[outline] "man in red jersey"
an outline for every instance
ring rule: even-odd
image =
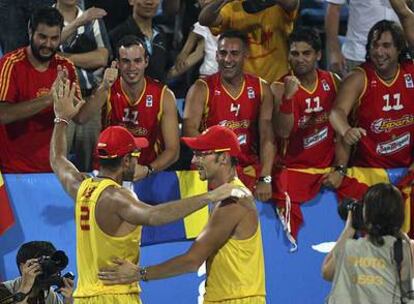
[[[274,177],[274,191],[273,195],[278,207],[277,212],[290,231],[289,237],[294,245],[298,230],[303,221],[300,204],[314,198],[322,185],[337,189],[341,184],[346,169],[340,165],[339,160],[344,148],[340,140],[335,141],[335,133],[329,122],[328,116],[336,96],[337,86],[340,80],[338,76],[332,73],[316,68],[317,61],[321,60],[321,41],[319,35],[311,28],[298,28],[290,36],[288,40],[289,50],[289,63],[293,72],[282,77],[280,81],[274,82],[271,86],[279,110],[275,116],[275,132],[278,136],[281,147],[280,163]],[[288,201],[291,206],[284,206]]]
[[[366,63],[355,69],[344,82],[339,92],[330,116],[330,121],[337,132],[341,134],[348,145],[353,145],[355,150],[350,164],[357,167],[392,168],[407,167],[411,165],[413,160],[414,130],[414,76],[414,65],[412,61],[407,59],[408,51],[404,33],[398,24],[390,21],[379,21],[370,31],[368,37]]]
[[[247,37],[239,31],[227,31],[219,37],[216,57],[219,68],[219,72],[205,78],[198,79],[190,89],[186,97],[183,122],[183,130],[184,136],[192,137],[196,136],[209,127],[215,125],[225,126],[233,130],[238,137],[242,152],[237,169],[238,176],[248,188],[255,191],[255,196],[263,202],[271,198],[271,173],[275,152],[273,131],[271,122],[273,109],[272,96],[268,83],[258,77],[243,72],[243,66],[247,53]]]
[[[117,47],[118,57],[118,62],[113,62],[111,67],[106,70],[103,83],[98,89],[95,97],[104,108],[103,114],[104,126],[111,125],[120,125],[126,127],[135,137],[145,137],[149,142],[149,146],[143,149],[138,162],[145,167],[145,171],[141,170],[141,166],[137,167],[135,179],[140,179],[151,174],[152,172],[164,170],[178,159],[179,151],[179,138],[178,121],[174,95],[168,87],[156,80],[144,75],[145,69],[148,65],[149,55],[144,45],[137,37],[129,35],[120,40]],[[121,74],[118,78],[117,66]]]
[[[0,61],[0,169],[4,173],[52,172],[49,162],[49,144],[53,128],[53,119],[52,98],[50,90],[58,74],[59,68],[72,82],[77,81],[74,66],[70,61],[56,54],[57,49],[60,43],[61,31],[63,27],[63,19],[60,13],[54,8],[41,8],[31,16],[29,29],[30,45],[16,50],[5,55]]]

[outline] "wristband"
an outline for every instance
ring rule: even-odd
[[[334,167],[334,171],[337,172],[343,176],[346,176],[347,171],[347,167],[344,165],[338,165]]]
[[[63,122],[66,123],[67,126],[69,123],[69,121],[65,119],[59,117],[55,117],[54,122],[55,124]]]
[[[285,114],[289,114],[293,113],[293,98],[289,98],[289,99],[284,96],[286,95],[283,95],[282,98],[282,102],[280,106],[279,111]]]
[[[141,267],[143,268],[139,268],[139,274],[141,278],[142,281],[148,281],[147,275],[148,271],[147,273],[147,268],[145,267]]]
[[[259,180],[257,181],[262,182],[266,184],[271,184],[272,180],[272,178],[269,174],[268,176],[262,176],[257,179]]]

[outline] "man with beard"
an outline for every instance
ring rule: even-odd
[[[330,115],[330,120],[335,130],[342,135],[346,144],[354,147],[354,153],[351,159],[351,165],[360,167],[383,168],[387,169],[394,168],[409,167],[413,161],[414,135],[414,81],[414,66],[412,61],[408,59],[408,51],[404,33],[400,26],[395,22],[383,20],[375,24],[371,29],[368,36],[366,62],[349,74],[343,83],[338,93],[334,106]],[[411,34],[411,29],[407,28],[407,34]],[[401,2],[391,0],[391,4]]]
[[[95,177],[88,177],[80,173],[66,157],[67,140],[65,134],[69,121],[76,115],[83,103],[81,100],[74,107],[75,89],[68,79],[58,81],[57,87],[53,93],[54,98],[55,124],[51,142],[50,157],[51,166],[65,190],[75,201],[75,207],[77,250],[77,262],[78,284],[74,295],[75,303],[95,303],[99,304],[114,303],[141,303],[139,296],[140,288],[137,284],[121,284],[114,286],[105,286],[98,278],[98,269],[114,265],[113,258],[119,256],[134,264],[138,263],[142,225],[156,226],[165,224],[179,219],[213,202],[217,202],[232,196],[243,197],[247,194],[238,186],[222,182],[220,186],[207,193],[174,202],[151,206],[139,201],[133,192],[121,186],[122,181],[131,181],[133,177],[141,149],[148,145],[148,141],[142,137],[134,137],[126,128],[119,126],[112,126],[104,130],[100,135],[96,149],[100,162],[99,175]]]
[[[144,148],[138,163],[144,165],[145,170],[138,170],[135,179],[140,179],[158,171],[162,171],[171,165],[178,159],[179,151],[179,134],[177,113],[174,94],[167,86],[152,78],[144,75],[149,62],[149,55],[146,48],[137,37],[129,35],[120,40],[117,47],[118,62],[113,62],[111,67],[105,71],[103,82],[97,90],[93,98],[104,107],[103,112],[103,126],[114,125],[125,126],[135,137],[145,137],[149,142],[148,147]],[[117,67],[120,73],[119,78]]]
[[[332,73],[316,68],[317,63],[321,58],[321,39],[315,30],[308,28],[297,28],[288,38],[289,51],[288,60],[293,72],[283,76],[279,81],[272,83],[271,88],[275,96],[276,106],[280,108],[276,113],[274,119],[274,129],[279,138],[280,150],[280,155],[278,167],[274,177],[274,190],[273,197],[278,206],[278,214],[283,218],[282,223],[290,224],[290,228],[285,231],[291,231],[291,236],[296,239],[298,229],[303,221],[300,204],[313,198],[319,191],[321,185],[336,188],[340,186],[346,169],[341,166],[340,157],[343,153],[343,146],[340,140],[335,141],[335,133],[330,124],[328,116],[333,104],[339,82],[339,77]],[[289,202],[293,205],[285,207],[285,202]]]
[[[148,281],[175,276],[189,272],[196,272],[206,260],[207,266],[206,291],[203,304],[221,303],[256,304],[266,303],[265,292],[265,274],[260,223],[254,199],[251,195],[242,199],[229,198],[211,205],[210,217],[206,226],[187,252],[160,264],[147,267],[140,267],[123,259],[115,259],[117,266],[101,269],[99,276],[101,280],[108,285],[131,283],[138,280]],[[199,171],[200,178],[207,181],[209,189],[216,189],[227,182],[236,185],[243,185],[236,175],[236,168],[237,158],[241,151],[237,136],[233,131],[226,127],[216,125],[209,128],[201,134],[195,137],[183,137],[182,139],[194,152],[193,162]]]
[[[54,8],[41,8],[32,15],[29,27],[30,45],[7,54],[0,60],[0,168],[3,173],[16,173],[51,172],[48,156],[49,144],[53,127],[53,117],[51,89],[59,71],[68,76],[71,81],[76,81],[76,76],[73,64],[66,59],[56,54],[60,41],[61,31],[63,27],[63,19],[60,13]]]
[[[249,189],[254,190],[257,198],[263,201],[268,200],[271,196],[271,173],[275,151],[273,140],[272,119],[273,105],[271,92],[267,83],[260,78],[243,72],[243,66],[247,53],[247,36],[239,31],[228,31],[219,36],[216,56],[219,72],[210,76],[198,79],[190,89],[186,97],[183,122],[183,135],[193,137],[198,135],[207,128],[216,125],[226,126],[231,129],[237,134],[242,151],[237,168],[238,176]]]

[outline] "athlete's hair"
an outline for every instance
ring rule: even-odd
[[[64,25],[64,19],[60,12],[55,8],[53,7],[41,7],[36,10],[33,13],[30,18],[29,23],[29,28],[33,34],[35,32],[39,24],[45,24],[50,27],[57,26],[62,30]]]
[[[371,58],[369,53],[373,43],[379,40],[384,32],[388,32],[391,34],[395,46],[399,52],[399,59],[398,57],[400,63],[411,58],[409,48],[408,48],[404,33],[402,29],[396,22],[387,20],[383,20],[378,22],[370,29],[366,46],[366,61],[369,62]]]
[[[236,30],[227,30],[221,34],[218,39],[218,45],[223,39],[228,38],[233,38],[241,40],[242,43],[244,48],[247,50],[248,48],[248,38],[246,34],[246,33]]]
[[[33,258],[37,258],[43,256],[51,256],[55,253],[56,249],[53,244],[47,241],[33,241],[22,244],[17,252],[16,259],[16,263],[20,273],[21,273],[19,265],[24,263],[28,260]]]
[[[293,42],[304,42],[308,44],[317,52],[321,51],[322,47],[322,44],[320,36],[317,32],[317,31],[312,28],[306,27],[297,27],[291,34],[288,39],[288,42],[289,48]]]
[[[133,35],[127,35],[125,36],[124,36],[117,42],[116,47],[116,51],[115,49],[116,54],[116,58],[120,59],[119,58],[119,49],[122,47],[126,47],[124,48],[130,47],[136,45],[143,47],[143,48],[145,52],[145,57],[147,58],[149,57],[149,53],[147,48],[145,42],[137,36]]]

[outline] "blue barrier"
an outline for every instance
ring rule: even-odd
[[[343,226],[336,212],[336,201],[333,191],[323,191],[313,200],[302,206],[305,223],[298,236],[299,250],[295,253],[289,253],[289,246],[281,226],[275,217],[273,209],[269,204],[258,202],[257,206],[260,213],[264,247],[266,271],[267,303],[322,303],[330,289],[330,285],[321,279],[320,268],[324,255],[311,247],[326,242],[335,241]],[[63,250],[68,254],[70,261],[67,269],[76,273],[75,252],[75,234],[73,202],[65,193],[53,174],[6,175],[4,177],[16,219],[16,224],[0,238],[0,278],[10,279],[18,275],[15,260],[16,251],[22,243],[32,240],[49,240],[59,249]],[[205,278],[203,271],[198,272],[164,280],[142,283],[143,292],[142,297],[144,303],[158,304],[165,303],[198,303],[199,291]],[[142,247],[141,252],[141,265],[150,265],[161,262],[183,252],[190,246],[191,241],[160,244]],[[168,188],[171,173],[158,173],[157,182],[164,178],[163,188],[155,187],[158,191],[175,191]]]

